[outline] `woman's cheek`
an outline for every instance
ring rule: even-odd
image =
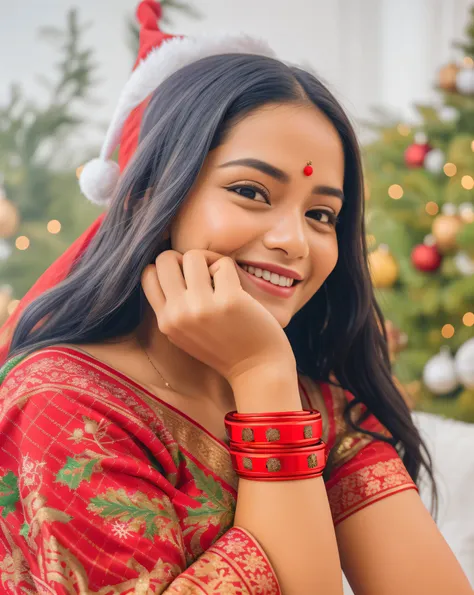
[[[311,257],[313,274],[317,277],[317,281],[322,284],[334,269],[337,263],[338,257],[338,246],[337,237],[335,236],[317,236],[315,241],[311,248]]]
[[[207,242],[207,249],[223,254],[230,255],[254,240],[258,237],[260,233],[256,213],[249,212],[231,203],[221,204],[219,209],[207,209],[203,223],[204,234]]]

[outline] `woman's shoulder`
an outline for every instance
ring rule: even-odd
[[[302,396],[310,406],[320,411],[323,418],[323,438],[326,442],[331,455],[331,460],[334,467],[340,466],[352,458],[366,446],[375,440],[375,438],[363,432],[355,430],[347,421],[345,413],[348,404],[354,400],[354,396],[346,390],[333,378],[328,382],[317,382],[304,375],[300,380]],[[361,424],[361,429],[368,430],[389,436],[388,431],[370,412],[367,417]],[[366,410],[364,405],[360,403],[352,408],[350,415],[352,421],[356,421]]]
[[[60,402],[62,407],[74,408],[78,403],[92,407],[102,407],[129,408],[133,400],[133,389],[113,370],[76,348],[62,345],[56,345],[41,349],[25,356],[12,358],[3,367],[0,373],[0,414],[17,407],[23,408],[42,402]]]

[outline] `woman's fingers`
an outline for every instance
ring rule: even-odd
[[[159,281],[155,265],[148,265],[144,270],[141,276],[141,282],[142,288],[148,301],[156,314],[164,308],[166,300]]]
[[[223,257],[209,267],[210,275],[213,277],[216,297],[227,298],[235,297],[241,289],[241,283],[236,268],[235,262],[230,257]]]
[[[155,312],[162,310],[169,299],[171,303],[177,303],[179,298],[187,291],[190,297],[208,296],[210,299],[213,289],[217,296],[223,298],[229,298],[241,289],[240,282],[234,261],[230,258],[214,252],[203,250],[191,250],[183,255],[173,250],[169,250],[162,253],[157,257],[155,265],[150,265],[146,267],[142,275],[142,286],[147,298]]]
[[[204,251],[196,250],[187,251],[183,256],[183,271],[187,288],[192,294],[211,294],[212,290],[212,279],[209,273],[208,259],[204,253]]]
[[[183,256],[179,253],[171,249],[160,254],[157,258],[155,263],[157,276],[165,298],[172,299],[183,293],[186,289],[186,285],[181,266],[183,261]]]

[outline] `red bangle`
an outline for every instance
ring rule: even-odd
[[[290,448],[272,446],[271,450],[264,452],[260,449],[251,447],[237,448],[233,444],[230,450],[233,466],[238,475],[243,478],[266,481],[296,480],[320,476],[325,468],[327,456],[325,443],[321,441],[313,446]]]
[[[274,445],[303,446],[313,444],[321,439],[322,433],[322,421],[321,414],[316,411],[303,411],[299,412],[277,412],[273,414],[239,414],[235,412],[230,413],[225,416],[225,426],[229,440],[233,443],[247,445],[254,447]]]
[[[315,415],[319,415],[319,412],[315,410],[299,410],[297,411],[279,411],[267,413],[243,413],[236,411],[230,412],[225,416],[239,421],[255,420],[253,421],[266,421],[288,419],[298,419],[311,418]]]

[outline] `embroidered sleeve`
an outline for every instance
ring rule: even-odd
[[[329,426],[328,439],[330,476],[326,480],[326,487],[334,524],[336,525],[358,511],[383,498],[408,489],[417,489],[395,448],[391,445],[362,432],[356,432],[345,422],[344,413],[347,406],[354,398],[352,394],[335,385],[321,385],[325,406],[328,412]],[[361,428],[390,438],[390,433],[372,413],[361,422]],[[365,406],[359,403],[352,410],[353,421],[357,421],[366,411]]]
[[[168,452],[147,426],[132,419],[125,406],[121,412],[84,388],[82,397],[78,399],[79,392],[41,387],[31,387],[29,394],[13,395],[4,392],[3,409],[0,414],[0,590],[5,593],[52,593],[63,594],[94,593],[102,595],[169,593],[205,594],[209,593],[280,594],[277,579],[265,555],[253,537],[243,530],[235,527],[221,533],[212,546],[195,559],[190,559],[184,545],[186,526],[184,515],[200,512],[199,503],[181,492],[166,478],[173,462]]]
[[[418,489],[409,475],[395,448],[384,442],[377,440],[373,440],[345,462],[339,467],[335,468],[326,484],[327,494],[335,526],[336,525],[358,511],[386,497],[408,489]]]

